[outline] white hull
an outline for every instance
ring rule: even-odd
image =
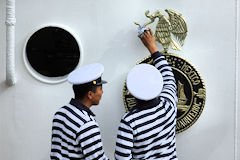
[[[141,0],[60,0],[21,0],[16,2],[15,50],[15,71],[17,79],[16,84],[12,86],[6,84],[6,28],[5,24],[6,14],[6,0],[0,0],[0,106],[0,160],[49,160],[52,117],[57,109],[67,103],[73,95],[70,84],[65,81],[60,83],[54,84],[43,82],[33,77],[26,67],[24,60],[26,42],[30,35],[43,26],[53,25],[66,28],[76,37],[81,44],[82,49],[80,65],[96,62],[102,63],[105,67],[103,78],[109,82],[104,88],[104,94],[100,105],[90,108],[97,116],[96,118],[100,126],[105,151],[109,158],[113,160],[116,134],[121,117],[124,113],[124,107],[122,97],[122,89],[127,72],[139,61],[149,54],[137,37],[137,27],[133,22],[145,23],[147,20],[144,14],[147,9],[153,12],[158,9],[162,11],[167,8],[180,12],[186,18],[189,30],[182,52],[173,51],[192,63],[200,73],[205,83],[207,93],[205,107],[200,117],[194,125],[185,131],[177,135],[177,152],[180,160],[235,160],[240,159],[239,145],[240,135],[239,115],[240,111],[239,106],[239,69],[240,65],[239,48],[240,40],[239,27],[239,0],[197,0],[193,1],[187,0],[174,0],[170,1],[158,0],[145,1]]]

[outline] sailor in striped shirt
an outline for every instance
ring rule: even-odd
[[[175,79],[171,68],[168,63],[155,46],[155,37],[150,29],[143,33],[141,40],[150,52],[153,59],[153,66],[148,64],[141,64],[134,67],[129,73],[127,77],[127,87],[129,91],[138,101],[137,105],[130,111],[125,114],[121,120],[117,135],[115,153],[115,159],[120,160],[147,160],[151,159],[168,160],[177,160],[175,131],[177,106],[176,85]],[[158,76],[155,72],[150,73],[151,67],[158,71],[160,78]]]
[[[103,92],[102,89],[102,85],[105,81],[101,80],[101,76],[104,70],[103,65],[97,63],[84,66],[79,68],[69,74],[68,80],[73,86],[75,98],[70,101],[70,103],[60,108],[55,114],[53,119],[52,134],[51,152],[50,156],[52,160],[83,160],[81,159],[90,160],[107,160],[107,157],[105,155],[101,139],[99,127],[94,117],[94,115],[89,108],[93,105],[98,105]]]

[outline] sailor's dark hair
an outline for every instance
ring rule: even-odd
[[[74,85],[73,86],[72,85],[73,89],[75,95],[75,99],[83,99],[88,92],[91,91],[95,93],[97,88],[97,86],[95,85],[86,84],[82,85]]]

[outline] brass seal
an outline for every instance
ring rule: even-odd
[[[193,125],[197,120],[201,114],[205,105],[206,91],[204,83],[200,75],[196,69],[187,61],[181,57],[174,54],[168,53],[164,53],[165,57],[172,69],[176,80],[178,101],[177,106],[177,114],[176,133],[179,133],[187,129]],[[125,82],[123,89],[123,97],[124,105],[127,112],[136,105],[136,100],[128,91]],[[145,63],[152,64],[153,59],[149,56],[142,60],[136,64]]]

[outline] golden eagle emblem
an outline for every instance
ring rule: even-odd
[[[151,16],[148,9],[145,13],[146,17],[150,19],[151,21],[144,24],[143,27],[145,27],[150,24],[154,22],[157,17],[159,20],[156,27],[155,38],[156,36],[156,41],[157,41],[162,44],[163,47],[165,52],[167,52],[170,45],[172,49],[177,50],[181,50],[181,48],[171,36],[171,33],[179,43],[182,47],[184,45],[184,41],[187,35],[187,25],[185,20],[182,16],[181,14],[169,9],[164,10],[168,13],[169,17],[169,19],[166,18],[159,10],[155,11]],[[142,26],[140,24],[135,22],[135,24],[140,26],[141,28]]]

